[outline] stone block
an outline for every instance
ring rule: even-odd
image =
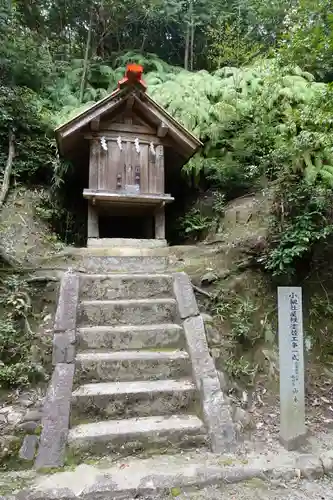
[[[208,428],[211,443],[212,451],[217,453],[221,452],[230,451],[231,448],[235,441],[235,431],[231,413],[231,409],[228,400],[224,396],[221,390],[218,378],[203,377],[201,381],[201,396],[204,419]]]
[[[174,293],[177,301],[179,313],[181,319],[185,319],[190,317],[199,315],[199,311],[196,299],[194,294],[192,285],[190,280],[187,274],[183,272],[175,273],[174,278]]]
[[[35,421],[39,422],[42,418],[43,416],[42,412],[36,409],[31,409],[33,410],[28,410],[24,416],[23,421],[26,422],[31,421]]]
[[[76,336],[74,330],[64,332],[60,333],[55,333],[53,339],[53,347],[52,360],[54,366],[58,363],[73,363],[75,358],[75,348]]]
[[[324,476],[325,471],[323,465],[322,460],[310,454],[304,454],[306,455],[301,455],[296,458],[296,466],[300,471],[302,477],[308,479],[318,479]]]
[[[210,355],[206,336],[204,323],[201,315],[184,320],[183,326],[186,340],[187,348],[190,355],[195,378],[200,379],[204,376],[215,376],[216,371],[213,359]],[[200,385],[199,383],[198,389],[200,389]]]
[[[54,326],[55,333],[75,330],[77,309],[79,290],[79,278],[76,274],[69,272],[64,274],[61,282],[60,291]]]
[[[34,435],[26,435],[24,438],[22,445],[19,452],[19,456],[21,459],[30,461],[34,460],[35,455],[39,439],[38,436]]]
[[[183,323],[188,350],[192,363],[193,378],[197,387],[200,392],[203,415],[205,423],[207,427],[210,438],[212,450],[215,452],[229,451],[235,440],[235,431],[232,419],[231,410],[229,402],[222,392],[218,374],[213,361],[209,353],[206,337],[204,323],[201,315],[186,319]]]
[[[34,421],[26,421],[28,422],[23,422],[23,423],[19,425],[19,430],[30,433],[34,433],[36,430],[38,426],[38,422]]]
[[[55,367],[44,405],[42,424],[42,431],[39,448],[35,464],[36,469],[47,467],[58,467],[63,466],[64,460],[64,455],[69,425],[69,418],[72,390],[75,366],[74,364],[57,364]]]
[[[324,471],[325,474],[332,474],[333,470],[333,451],[331,450],[327,451],[320,457],[320,458]]]

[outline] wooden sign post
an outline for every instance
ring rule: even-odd
[[[302,289],[299,287],[278,287],[278,310],[279,352],[280,376],[280,439],[283,445],[289,450],[296,449],[304,440],[306,434],[305,421],[304,373],[304,353],[303,330],[302,301]]]

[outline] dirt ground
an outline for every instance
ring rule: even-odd
[[[249,429],[240,429],[238,438],[240,439],[239,450],[241,454],[248,455],[252,453],[277,454],[283,453],[284,449],[279,441],[280,410],[279,405],[278,386],[267,388],[265,378],[257,383],[254,392],[248,394],[248,401],[244,404],[241,400],[237,400],[239,405],[245,407],[251,420]],[[333,372],[322,366],[310,365],[307,375],[306,392],[306,426],[308,435],[300,452],[316,454],[320,450],[328,450],[333,448]]]
[[[182,492],[176,498],[171,492],[169,497],[165,497],[165,500],[172,498],[179,500],[251,500],[333,500],[333,482],[331,478],[325,478],[317,481],[301,481],[293,483],[275,485],[270,483],[263,483],[259,480],[255,480],[240,484],[205,488],[200,491],[194,491]]]

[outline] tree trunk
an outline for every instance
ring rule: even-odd
[[[15,155],[15,138],[14,134],[11,129],[9,132],[9,147],[8,152],[7,163],[5,168],[3,180],[0,193],[0,208],[2,207],[6,199],[9,190],[11,173],[12,171],[13,160]]]
[[[193,67],[193,60],[192,62],[193,55],[191,55],[191,51],[193,50],[192,44],[192,40],[194,36],[194,33],[192,33],[193,29],[193,0],[189,0],[189,3],[187,15],[186,31],[185,40],[185,46],[184,65],[184,69],[187,70],[189,69],[189,62]]]
[[[189,56],[190,38],[190,26],[188,23],[186,30],[185,45],[184,64],[184,69],[187,70],[188,70],[189,62]]]
[[[193,71],[194,65],[194,44],[195,28],[193,20],[193,18],[192,17],[191,24],[191,29],[190,36],[191,34],[190,41],[190,70]]]
[[[89,57],[89,53],[91,42],[92,28],[93,10],[92,5],[90,11],[89,27],[87,37],[85,53],[84,63],[80,89],[80,98],[79,96],[80,103],[82,103],[84,94],[88,65]]]
[[[141,50],[141,54],[144,50],[145,45],[147,38],[147,33],[144,33],[143,37],[140,52]]]

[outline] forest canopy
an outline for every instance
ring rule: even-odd
[[[61,203],[59,188],[69,168],[58,157],[52,130],[58,123],[112,91],[123,74],[127,63],[134,61],[143,65],[149,93],[177,119],[199,136],[204,143],[203,151],[184,166],[184,171],[200,188],[200,183],[218,190],[228,199],[269,186],[275,199],[269,244],[262,260],[266,269],[275,274],[293,274],[299,261],[310,255],[317,241],[327,240],[333,228],[329,213],[333,182],[332,84],[333,78],[333,8],[329,0],[273,0],[268,3],[262,0],[91,0],[41,0],[37,2],[22,0],[2,0],[0,10],[0,173],[4,178],[11,148],[13,152],[11,178],[17,182],[46,184],[56,195],[54,203]]]

